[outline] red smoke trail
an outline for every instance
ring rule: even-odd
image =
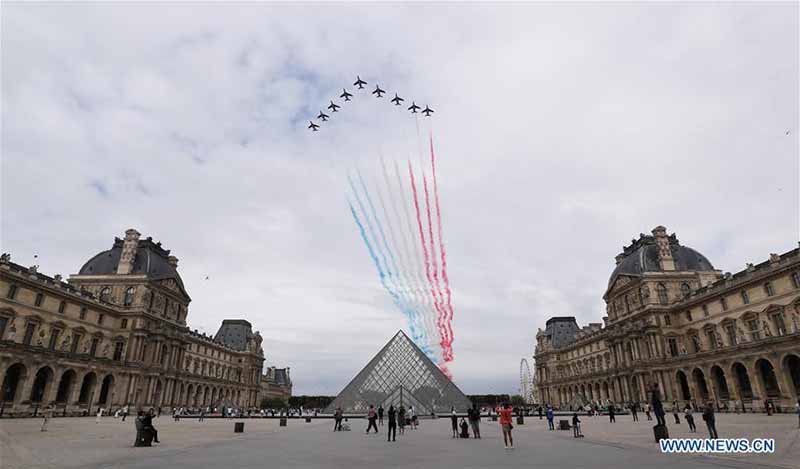
[[[452,294],[447,273],[447,268],[446,253],[442,233],[441,215],[436,174],[435,159],[435,154],[433,145],[432,134],[430,136],[430,147],[432,174],[433,182],[439,244],[439,249],[441,257],[441,271],[447,297],[447,303],[446,310],[448,314],[447,318],[444,324],[447,334],[447,344],[446,356],[450,358],[445,360],[450,362],[453,358],[452,343],[454,338],[451,323],[454,313],[452,305]]]
[[[437,323],[439,327],[441,339],[440,343],[442,348],[444,362],[452,361],[452,354],[448,352],[449,346],[446,327],[445,326],[448,314],[443,302],[444,295],[441,290],[439,280],[434,237],[429,193],[427,183],[427,179],[423,170],[422,172],[425,200],[430,248],[432,255],[432,265],[434,284],[437,290],[437,310],[439,313]]]
[[[442,329],[441,318],[446,314],[440,307],[440,303],[436,295],[436,291],[434,287],[434,281],[431,274],[431,261],[425,241],[425,236],[421,216],[419,204],[419,199],[415,179],[410,161],[409,160],[408,166],[415,209],[420,239],[423,250],[423,255],[425,263],[425,270],[427,279],[430,286],[431,295],[434,301],[434,306],[437,311],[437,327],[439,328],[440,340],[440,344],[444,353],[445,348],[444,343],[444,330]],[[424,171],[423,176],[424,179]]]

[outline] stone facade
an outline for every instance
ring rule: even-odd
[[[188,407],[219,406],[257,407],[263,357],[260,334],[253,333],[247,321],[233,320],[237,330],[246,332],[239,340],[217,339],[190,330],[186,323],[190,299],[177,272],[177,259],[150,238],[144,239],[134,230],[128,230],[124,239],[116,239],[112,248],[95,256],[65,283],[60,275],[50,277],[39,273],[37,266],[26,267],[13,263],[9,254],[0,257],[0,411],[6,415],[27,415],[44,405],[55,404],[59,415],[94,413],[98,407],[114,409],[127,404],[133,408],[184,406]],[[219,330],[226,329],[227,319]]]
[[[292,382],[290,376],[290,370],[288,367],[284,368],[268,367],[261,378],[259,399],[288,399],[292,394]]]
[[[617,264],[603,298],[607,306],[607,316],[599,323],[579,328],[572,317],[553,318],[536,336],[535,365],[539,397],[543,402],[562,407],[581,405],[589,402],[642,403],[649,401],[647,389],[657,383],[664,401],[681,404],[713,401],[722,408],[742,407],[762,410],[767,399],[782,407],[793,407],[800,394],[800,250],[795,249],[782,255],[771,254],[769,260],[732,275],[715,270],[701,254],[680,244],[674,234],[667,236],[665,227],[658,226],[652,232],[652,236],[641,235],[616,258]],[[566,340],[553,329],[560,324],[559,331],[572,330],[572,336]]]

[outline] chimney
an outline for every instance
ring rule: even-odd
[[[174,256],[168,256],[168,261],[169,265],[176,269],[177,269],[178,263],[178,258]]]
[[[128,229],[125,233],[125,237],[123,244],[122,252],[116,273],[123,275],[129,274],[132,272],[140,235],[140,233],[134,229]]]
[[[657,226],[652,231],[653,236],[654,236],[658,250],[659,262],[660,266],[663,271],[675,271],[675,264],[672,256],[668,237],[664,226]]]

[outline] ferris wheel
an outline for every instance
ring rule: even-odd
[[[526,403],[533,403],[533,393],[534,389],[533,378],[527,359],[523,358],[520,363],[520,394]]]

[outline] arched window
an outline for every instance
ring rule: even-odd
[[[133,302],[134,295],[134,291],[135,291],[134,287],[130,287],[126,289],[124,300],[124,306],[131,306]]]
[[[109,287],[105,287],[101,290],[100,295],[100,301],[105,302],[110,302],[110,299],[111,291]]]
[[[691,291],[689,284],[685,282],[681,284],[681,291],[683,298],[687,298],[690,295]]]
[[[668,303],[668,298],[666,286],[662,283],[657,284],[657,291],[659,303],[662,305],[667,305]]]

